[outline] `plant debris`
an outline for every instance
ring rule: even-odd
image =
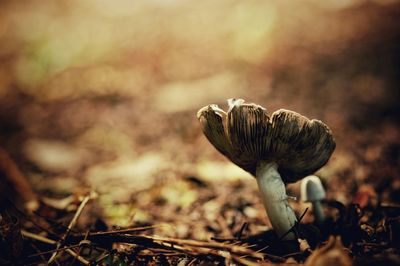
[[[315,1],[265,0],[241,1],[118,1],[42,0],[4,1],[0,2],[0,265],[171,265],[186,266],[209,265],[400,265],[400,126],[399,91],[400,2],[384,0]],[[291,241],[285,241],[276,235],[264,210],[254,178],[219,154],[204,137],[195,115],[198,108],[214,102],[224,109],[224,100],[233,97],[267,106],[269,112],[283,108],[326,123],[332,131],[336,147],[327,164],[316,172],[326,192],[317,209],[300,199],[300,182],[286,185],[287,200],[299,222],[290,225]],[[316,223],[316,211],[321,211],[325,217]],[[305,166],[316,165],[314,161],[304,161]]]
[[[26,265],[49,264],[75,265],[77,263],[84,265],[130,265],[197,265],[212,264],[235,265],[259,265],[305,263],[305,265],[327,265],[333,263],[337,265],[361,265],[367,256],[372,261],[383,261],[382,254],[392,254],[384,260],[391,263],[398,261],[399,248],[400,206],[380,204],[361,209],[358,204],[345,205],[335,201],[326,201],[325,205],[333,212],[337,211],[337,216],[332,216],[321,226],[300,223],[297,229],[299,240],[299,245],[284,243],[270,230],[260,232],[256,234],[249,234],[249,223],[243,223],[240,227],[236,226],[236,222],[226,218],[245,217],[239,205],[235,212],[241,215],[228,214],[234,210],[221,201],[222,205],[216,221],[226,221],[215,225],[209,224],[209,228],[216,236],[208,240],[199,240],[192,238],[165,237],[154,233],[167,225],[153,225],[108,229],[103,220],[98,220],[93,224],[87,224],[76,228],[80,215],[84,215],[87,205],[97,205],[96,193],[92,192],[79,197],[78,208],[66,208],[70,211],[56,209],[43,203],[35,213],[25,214],[18,210],[11,202],[1,210],[1,249],[7,251],[0,256],[1,263],[5,265],[22,264]],[[69,222],[63,221],[65,215],[72,217]],[[221,233],[225,233],[231,237],[216,237]],[[209,189],[201,185],[197,189]],[[193,176],[187,181],[192,182]]]

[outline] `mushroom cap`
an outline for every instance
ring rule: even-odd
[[[323,200],[326,196],[326,194],[322,184],[320,178],[314,175],[312,175],[304,178],[301,182],[301,189],[300,187],[301,195],[301,199],[305,202],[310,202],[319,201]]]
[[[318,120],[311,120],[295,112],[283,109],[274,112],[271,116],[267,115],[267,110],[261,106],[251,103],[246,103],[241,99],[228,99],[229,110],[226,112],[214,104],[203,107],[198,111],[197,115],[205,135],[215,148],[237,165],[255,176],[257,167],[260,162],[274,162],[278,164],[278,170],[285,183],[295,182],[303,177],[313,173],[326,164],[335,148],[335,143],[330,130],[325,124]]]

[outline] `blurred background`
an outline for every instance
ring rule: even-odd
[[[239,201],[245,196],[244,217],[258,219],[264,224],[265,215],[256,193],[256,185],[251,176],[232,164],[215,150],[204,137],[196,119],[197,109],[214,102],[225,109],[227,98],[240,98],[265,106],[270,113],[280,108],[291,109],[311,118],[320,119],[331,127],[338,146],[328,165],[318,172],[327,185],[329,196],[348,204],[360,188],[367,185],[385,201],[400,203],[399,153],[400,2],[388,0],[339,0],[271,1],[251,0],[191,1],[169,0],[133,1],[77,0],[61,1],[35,0],[13,1],[2,0],[0,4],[0,145],[12,158],[39,196],[64,197],[85,189],[94,189],[100,193],[101,214],[112,224],[153,223],[168,222],[172,213],[193,215],[174,223],[178,229],[173,233],[183,237],[191,233],[187,225],[205,213],[209,227],[221,207],[212,200]],[[296,183],[289,191],[296,195],[298,189]],[[7,190],[11,197],[18,198],[12,190]]]

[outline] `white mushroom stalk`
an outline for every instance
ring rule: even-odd
[[[285,185],[277,169],[277,163],[267,163],[265,164],[261,164],[257,167],[256,176],[257,181],[263,204],[265,208],[270,221],[278,236],[284,236],[284,239],[290,240],[295,238],[294,232],[289,232],[297,222],[297,219],[295,214],[288,202],[286,192]]]
[[[314,175],[312,175],[304,178],[301,183],[301,197],[304,202],[311,202],[312,204],[316,224],[323,224],[325,220],[325,215],[321,203],[322,200],[325,199],[326,195],[324,188],[321,182],[320,178]]]
[[[237,165],[256,177],[263,203],[266,209],[270,221],[278,236],[285,240],[295,239],[295,233],[289,232],[295,224],[297,219],[287,200],[285,184],[295,182],[319,169],[328,161],[335,147],[335,143],[329,128],[319,120],[311,120],[297,113],[282,109],[275,112],[269,117],[266,109],[256,104],[247,104],[241,99],[228,99],[229,110],[225,112],[216,105],[211,105],[201,108],[197,115],[205,135],[215,148]]]

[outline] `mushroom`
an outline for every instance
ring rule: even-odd
[[[246,103],[241,99],[228,99],[229,110],[225,112],[213,103],[198,110],[197,116],[202,126],[204,134],[214,147],[234,163],[256,177],[262,200],[270,221],[278,236],[284,240],[292,240],[297,237],[291,230],[298,220],[288,202],[285,187],[286,183],[295,182],[319,169],[326,164],[335,148],[335,144],[330,130],[325,124],[318,120],[312,120],[292,111],[281,109],[269,116],[266,109],[259,105]]]
[[[321,224],[325,221],[325,216],[321,206],[321,202],[326,196],[326,194],[320,179],[316,175],[311,175],[304,178],[301,182],[301,197],[304,202],[311,202],[313,207],[313,211],[316,223]]]

